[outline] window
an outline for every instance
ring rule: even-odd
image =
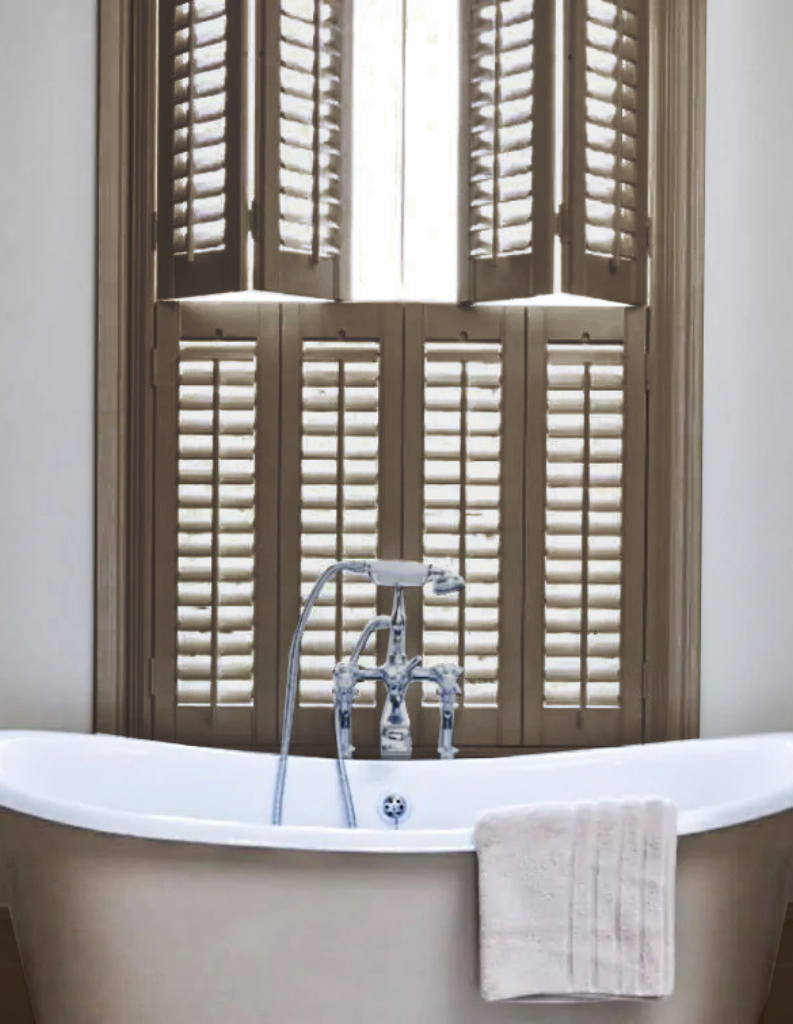
[[[352,4],[345,0],[159,0],[157,21],[132,6],[121,88],[145,69],[140,89],[131,90],[130,162],[141,170],[117,216],[157,208],[152,254],[146,217],[130,220],[129,323],[129,445],[123,496],[139,529],[127,556],[137,602],[123,621],[136,642],[112,700],[119,729],[185,742],[264,748],[277,744],[286,656],[304,591],[326,560],[373,555],[445,561],[465,574],[469,588],[453,601],[409,595],[410,645],[429,661],[453,659],[466,665],[456,738],[469,752],[627,742],[645,736],[648,636],[653,630],[648,554],[657,549],[644,497],[667,480],[668,391],[653,402],[652,384],[671,364],[648,340],[650,4],[640,0],[465,0],[455,12],[454,32],[438,33],[435,5]],[[316,610],[303,650],[295,743],[307,751],[331,748],[330,671],[371,614],[387,612],[388,594],[343,579]],[[399,301],[422,281],[480,305],[324,301],[354,297],[363,279],[363,247],[379,245]],[[439,215],[459,239],[426,242],[438,271],[426,276],[415,258],[439,183],[451,178]],[[434,747],[438,711],[431,691],[410,694],[417,748]],[[367,691],[356,709],[356,741],[361,752],[376,748],[379,696]],[[390,217],[366,208],[355,186],[379,172],[396,192]],[[634,307],[525,304],[553,290],[557,281],[570,293]],[[445,84],[423,92],[409,67],[420,52]],[[397,38],[377,62],[365,46],[389,20]],[[391,90],[397,111],[361,102],[366,88]],[[671,25],[658,13],[653,38],[666,40],[658,60],[668,60]],[[654,176],[659,214],[674,186]],[[653,296],[681,283],[658,270]],[[655,87],[671,88],[664,63]]]

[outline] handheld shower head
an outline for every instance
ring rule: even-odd
[[[437,595],[455,594],[466,586],[463,577],[443,567],[408,561],[376,561],[361,563],[361,570],[375,585],[395,587],[422,587],[431,581],[433,585],[433,592]]]
[[[433,581],[433,593],[437,595],[448,595],[455,594],[463,590],[466,584],[464,578],[460,575],[449,570],[441,568],[431,567],[430,572],[430,577]]]

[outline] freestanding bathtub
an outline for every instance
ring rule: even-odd
[[[352,762],[349,769],[361,828],[344,830],[334,762],[296,757],[290,762],[283,827],[268,825],[276,757],[199,749],[99,736],[0,732],[0,832],[14,919],[38,1024],[547,1024],[756,1024],[763,1008],[785,912],[789,853],[793,845],[793,734],[536,756],[450,762]],[[481,810],[509,804],[643,794],[671,797],[680,807],[676,991],[666,1002],[557,1006],[484,1004],[478,991],[477,890],[471,827]],[[398,830],[379,815],[387,796],[403,796],[410,812]]]

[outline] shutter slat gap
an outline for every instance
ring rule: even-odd
[[[321,65],[321,0],[314,0],[314,64],[313,87],[313,151],[312,216],[313,225],[312,232],[311,261],[313,265],[317,265],[319,260],[321,229],[321,213],[320,194],[321,190],[320,173]]]
[[[590,458],[591,454],[591,364],[587,361],[584,365],[583,400],[583,467],[581,553],[581,611],[579,697],[577,720],[578,727],[582,729],[584,708],[588,695],[589,597],[588,589],[589,563]]]
[[[211,548],[211,595],[210,654],[211,658],[210,679],[210,701],[209,716],[211,721],[214,716],[217,705],[219,648],[218,625],[218,604],[219,590],[218,571],[219,549],[220,485],[219,448],[220,418],[220,365],[218,360],[214,360],[212,368],[212,521]]]

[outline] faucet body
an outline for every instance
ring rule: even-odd
[[[433,682],[438,688],[441,718],[438,752],[442,759],[452,759],[457,752],[452,741],[455,700],[460,691],[458,680],[464,670],[455,664],[424,667],[420,655],[409,659],[406,652],[406,619],[403,588],[397,584],[394,589],[393,611],[390,617],[378,616],[368,623],[356,644],[349,662],[339,663],[334,671],[334,700],[340,758],[351,758],[354,752],[352,741],[352,709],[359,682],[373,680],[385,684],[386,694],[380,725],[381,757],[388,759],[404,759],[412,756],[412,734],[406,699],[408,690],[414,682]],[[382,665],[372,669],[358,668],[358,660],[369,639],[378,629],[389,629],[389,639],[386,660]]]

